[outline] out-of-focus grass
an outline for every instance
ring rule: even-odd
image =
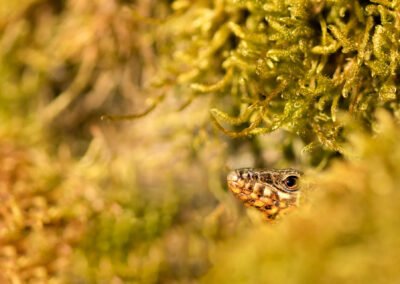
[[[206,282],[364,282],[372,278],[381,283],[397,279],[398,230],[396,205],[399,155],[396,144],[399,139],[398,127],[391,116],[396,117],[398,101],[392,95],[397,63],[381,52],[387,47],[387,29],[398,30],[388,3],[359,6],[358,2],[312,2],[311,11],[325,18],[309,23],[302,8],[306,1],[273,2],[265,6],[259,1],[179,1],[138,1],[133,3],[136,13],[119,0],[29,1],[3,1],[0,5],[0,78],[0,202],[0,283],[189,283],[202,279]],[[334,158],[333,150],[340,150],[343,156],[324,174],[310,170],[307,174],[314,185],[301,208],[276,225],[263,224],[253,210],[245,210],[226,192],[225,175],[231,167],[250,166],[323,166]],[[229,123],[250,125],[259,118],[259,103],[269,105],[272,116],[262,116],[262,123],[271,123],[283,128],[270,135],[234,140],[221,135],[210,123],[209,109],[215,106],[242,116],[238,121],[214,109],[212,115]],[[357,65],[358,52],[345,50],[346,38],[338,36],[342,29],[360,39],[377,17],[382,17],[382,27],[374,29],[375,40],[364,46],[371,57],[371,65]],[[156,103],[157,107],[145,117],[129,122],[100,121],[101,114],[140,114]],[[317,48],[315,53],[310,50],[324,40],[309,30],[324,27],[324,21],[339,27],[324,39],[338,50]],[[307,28],[306,33],[298,32],[289,42],[293,48],[284,53],[287,44],[279,39],[299,30],[296,25]],[[312,153],[299,154],[305,145],[317,141],[329,150],[316,147]],[[385,107],[390,113],[380,114],[381,122],[376,125],[374,108]],[[310,105],[312,112],[293,111],[300,97],[302,107]],[[348,87],[357,80],[366,84],[367,88]],[[338,71],[330,70],[328,62],[334,62]],[[356,122],[341,114],[348,111]],[[384,272],[372,275],[376,266]],[[390,69],[379,64],[388,61]],[[343,89],[349,97],[341,99]],[[368,17],[357,14],[363,9]],[[373,86],[384,89],[378,94]],[[301,67],[299,72],[287,66]],[[275,80],[278,72],[285,75]],[[323,132],[332,125],[336,129]]]
[[[100,120],[101,113],[140,112],[149,102],[145,102],[146,96],[158,97],[156,93],[142,91],[154,69],[153,39],[137,36],[138,23],[129,10],[117,1],[24,1],[19,6],[3,3],[2,48],[1,52],[3,81],[0,87],[2,105],[1,150],[1,199],[3,206],[0,219],[2,226],[1,252],[2,281],[17,283],[134,281],[147,283],[171,279],[193,279],[205,273],[210,264],[202,220],[217,207],[217,196],[222,199],[226,196],[220,183],[221,154],[223,149],[206,127],[208,116],[204,103],[191,108],[188,112],[164,116],[161,111],[137,123],[118,124]],[[163,5],[147,2],[136,6],[144,14],[153,12],[163,17]],[[175,110],[180,102],[165,100],[164,114]],[[217,237],[221,229],[213,229],[212,221],[208,235]]]
[[[100,126],[93,125],[91,131],[92,139],[86,152],[80,157],[74,157],[68,144],[59,145],[57,153],[52,151],[40,128],[35,129],[33,138],[29,136],[30,132],[19,124],[16,129],[10,129],[11,123],[3,126],[1,130],[2,149],[1,192],[3,207],[0,216],[2,227],[2,268],[4,281],[72,283],[83,282],[134,282],[149,283],[161,281],[187,281],[199,278],[211,267],[209,254],[214,242],[229,237],[235,230],[235,217],[230,209],[217,204],[227,198],[221,174],[223,150],[219,141],[207,136],[202,126],[209,116],[202,111],[203,106],[193,106],[192,111],[179,115],[160,116],[156,113],[138,123],[126,125],[123,133],[111,123]],[[183,127],[199,128],[198,134],[183,132],[176,134]]]

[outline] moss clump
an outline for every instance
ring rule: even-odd
[[[89,201],[85,196],[88,192],[79,187],[83,180],[72,170],[77,166],[68,155],[52,159],[38,144],[16,141],[0,134],[0,162],[1,166],[0,189],[2,208],[0,214],[1,229],[0,233],[1,241],[0,251],[1,257],[0,266],[2,272],[0,278],[1,282],[38,283],[48,282],[61,283],[70,270],[72,263],[73,249],[83,237],[88,220],[94,211]],[[69,182],[64,183],[67,176],[69,176]],[[94,194],[94,199],[99,197]],[[5,131],[2,126],[1,132]],[[30,139],[25,137],[26,142]]]
[[[398,118],[399,101],[397,92],[399,64],[399,4],[395,1],[373,1],[369,3],[357,1],[308,1],[304,0],[272,1],[197,1],[193,4],[183,0],[173,2],[174,15],[165,29],[171,33],[174,43],[174,66],[168,66],[173,72],[175,82],[186,87],[182,94],[199,97],[204,93],[215,93],[211,118],[216,127],[229,136],[238,137],[267,133],[282,128],[301,136],[306,145],[305,151],[318,146],[344,154],[342,144],[346,139],[342,131],[346,129],[346,123],[337,113],[345,112],[358,120],[368,129],[374,121],[374,110],[383,106]],[[222,121],[237,128],[230,130],[221,124]]]

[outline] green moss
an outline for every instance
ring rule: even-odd
[[[374,120],[374,110],[383,106],[397,117],[398,102],[397,89],[399,34],[398,2],[374,1],[365,4],[358,1],[244,1],[197,1],[193,4],[183,1],[175,1],[176,12],[170,21],[163,25],[163,30],[171,33],[176,44],[172,47],[174,62],[173,71],[177,84],[189,86],[180,96],[201,96],[202,92],[216,94],[212,105],[218,108],[211,108],[211,120],[218,129],[229,136],[238,137],[268,133],[281,128],[297,134],[308,144],[307,149],[320,145],[329,150],[343,153],[342,143],[347,139],[342,134],[347,122],[336,115],[344,111],[368,128]],[[241,130],[228,130],[230,125],[241,125]]]

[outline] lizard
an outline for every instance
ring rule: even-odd
[[[243,202],[245,206],[255,208],[262,212],[267,221],[274,221],[287,212],[292,210],[297,207],[299,191],[300,189],[299,180],[303,173],[294,169],[271,169],[269,170],[265,169],[243,168],[231,171],[227,177],[228,188],[239,201]]]

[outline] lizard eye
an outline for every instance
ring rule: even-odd
[[[297,187],[298,183],[298,177],[294,176],[290,176],[288,177],[283,181],[285,186],[289,189],[293,190]]]

